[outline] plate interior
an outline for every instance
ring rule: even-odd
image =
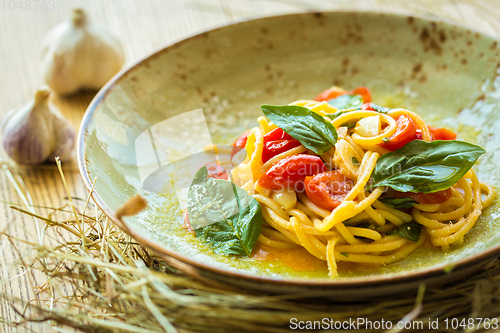
[[[147,58],[124,73],[101,91],[90,107],[81,134],[86,178],[97,179],[95,191],[101,203],[114,211],[136,192],[144,195],[150,206],[140,214],[125,220],[131,229],[142,236],[191,261],[210,266],[275,279],[326,279],[326,271],[297,272],[278,262],[260,262],[250,259],[238,259],[217,255],[182,228],[183,219],[176,192],[158,194],[144,189],[144,178],[161,167],[156,160],[146,159],[143,138],[150,131],[162,165],[198,153],[207,130],[213,144],[229,146],[242,131],[255,125],[262,104],[286,104],[299,99],[310,99],[325,88],[336,85],[349,89],[359,86],[370,87],[375,104],[407,108],[416,112],[429,124],[447,127],[459,133],[459,138],[483,146],[487,151],[475,168],[481,180],[499,185],[500,136],[499,87],[498,66],[499,44],[491,38],[459,27],[417,18],[377,13],[352,13],[332,12],[288,15],[245,22],[204,33],[182,41]],[[344,269],[343,278],[400,275],[438,266],[448,265],[500,245],[500,207],[497,203],[485,211],[462,245],[455,246],[446,252],[432,248],[420,249],[405,260],[380,268]],[[158,125],[180,115],[175,121],[185,138]],[[206,122],[206,128],[198,128],[197,122],[200,108]]]

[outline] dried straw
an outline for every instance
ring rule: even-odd
[[[417,295],[402,295],[364,303],[344,304],[308,295],[258,295],[218,288],[210,286],[183,272],[183,266],[173,267],[142,247],[113,224],[95,206],[90,197],[83,201],[72,200],[68,190],[69,208],[55,208],[47,217],[38,215],[32,210],[15,204],[10,207],[45,223],[45,236],[49,228],[64,233],[64,240],[52,246],[43,241],[32,243],[17,239],[28,246],[30,250],[21,252],[21,265],[26,270],[39,270],[47,277],[41,285],[34,285],[39,298],[29,301],[17,299],[9,295],[0,295],[10,300],[19,317],[19,321],[3,323],[19,327],[34,322],[47,322],[55,326],[69,327],[85,332],[282,332],[289,331],[291,317],[304,321],[317,321],[327,317],[337,321],[362,318],[372,321],[421,321],[424,325],[422,331],[429,331],[428,321],[440,318],[440,331],[455,331],[450,328],[445,330],[444,318],[496,318],[500,316],[498,304],[500,300],[500,262],[493,261],[471,276],[439,288],[420,288]],[[118,216],[136,213],[144,204],[140,198],[135,198],[132,204],[119,211]],[[11,180],[28,203],[20,178],[12,176]],[[69,212],[70,219],[58,220],[54,217],[61,211]],[[63,284],[73,286],[73,291],[67,294],[60,289]],[[14,237],[2,231],[0,237],[6,237],[14,243]],[[488,331],[476,325],[469,332]],[[62,181],[65,185],[64,175],[58,163]],[[390,332],[401,331],[396,326]],[[358,331],[372,331],[365,328]]]

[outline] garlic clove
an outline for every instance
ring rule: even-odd
[[[381,119],[379,115],[374,115],[376,116],[372,116],[364,118],[358,121],[355,130],[358,134],[364,137],[373,137],[379,135],[381,132]]]
[[[73,129],[68,120],[61,116],[57,116],[54,121],[55,128],[57,129],[55,132],[55,139],[58,144],[56,145],[54,150],[47,159],[54,162],[55,157],[59,157],[62,162],[70,160],[72,151],[75,144],[75,133]]]
[[[60,115],[58,109],[48,101],[50,94],[50,90],[44,88],[36,92],[34,100],[19,108],[11,111],[8,117],[4,118],[3,135],[3,146],[8,156],[18,163],[23,164],[38,164],[58,155],[65,158],[69,158],[74,145],[75,137],[74,131],[69,121]]]
[[[295,190],[291,188],[282,188],[284,189],[273,190],[271,194],[271,198],[277,202],[279,204],[286,210],[289,210],[296,206],[297,200],[297,198]]]
[[[74,9],[71,20],[61,23],[49,31],[42,42],[42,58],[41,69],[43,78],[53,91],[60,94],[70,94],[82,89],[99,89],[115,75],[122,68],[124,61],[123,48],[118,40],[108,32],[89,22],[86,13],[81,9]]]

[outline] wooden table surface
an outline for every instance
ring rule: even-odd
[[[146,0],[44,0],[46,7],[34,8],[35,0],[0,0],[0,117],[7,112],[28,102],[37,88],[43,84],[40,74],[40,44],[42,38],[50,28],[68,17],[72,8],[81,7],[87,11],[91,20],[107,28],[121,39],[124,46],[127,66],[158,48],[198,32],[244,19],[293,12],[316,10],[377,10],[427,16],[461,24],[494,36],[500,36],[500,0],[339,0]],[[22,204],[21,197],[17,194],[6,170],[12,170],[13,178],[22,177],[34,204],[33,211],[45,216],[49,211],[44,207],[57,207],[65,204],[65,192],[57,170],[54,166],[46,165],[33,168],[17,167],[8,159],[2,149],[0,160],[3,168],[0,174],[0,231],[25,239],[36,241],[36,221],[31,217],[15,212],[8,206],[12,203]],[[27,300],[36,297],[26,271],[14,263],[20,259],[15,247],[20,244],[10,242],[6,237],[0,235],[0,295],[12,295]],[[83,115],[94,94],[90,93],[82,93],[68,97],[52,97],[53,101],[72,122],[76,131]],[[80,198],[85,198],[88,194],[81,181],[76,164],[74,160],[63,165],[71,195]],[[31,324],[24,328],[16,328],[6,325],[0,331],[5,332],[31,331],[36,332],[50,332],[55,331],[46,324]],[[1,297],[0,302],[0,322],[18,320],[9,301]]]

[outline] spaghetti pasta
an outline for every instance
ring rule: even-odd
[[[463,241],[466,234],[474,225],[483,210],[494,202],[495,190],[491,185],[480,182],[472,168],[455,183],[444,189],[430,193],[401,192],[382,186],[369,188],[378,159],[414,140],[432,141],[454,139],[452,131],[449,137],[434,138],[432,132],[422,118],[415,113],[404,109],[380,110],[368,102],[350,109],[338,110],[325,100],[299,100],[289,105],[305,108],[320,116],[335,128],[338,135],[336,143],[319,155],[325,166],[324,171],[313,174],[304,173],[301,177],[292,175],[285,162],[292,161],[290,157],[310,155],[314,152],[302,144],[284,151],[280,150],[291,137],[270,142],[267,137],[278,129],[278,125],[263,117],[258,118],[259,126],[250,130],[245,147],[248,155],[247,160],[232,171],[232,180],[253,195],[261,207],[265,223],[257,242],[270,248],[285,249],[301,246],[314,256],[327,262],[331,278],[338,277],[338,261],[369,264],[389,264],[407,257],[425,243],[429,243],[444,250]],[[282,172],[276,181],[286,180],[285,190],[270,186],[261,179],[279,164]],[[411,203],[411,207],[400,207],[389,204],[386,199],[401,199]],[[262,155],[266,149],[275,149],[275,155],[264,162]],[[294,183],[289,182],[295,176],[302,180],[301,187]],[[412,237],[406,235],[407,231],[416,226]],[[281,129],[288,133],[289,127]]]

